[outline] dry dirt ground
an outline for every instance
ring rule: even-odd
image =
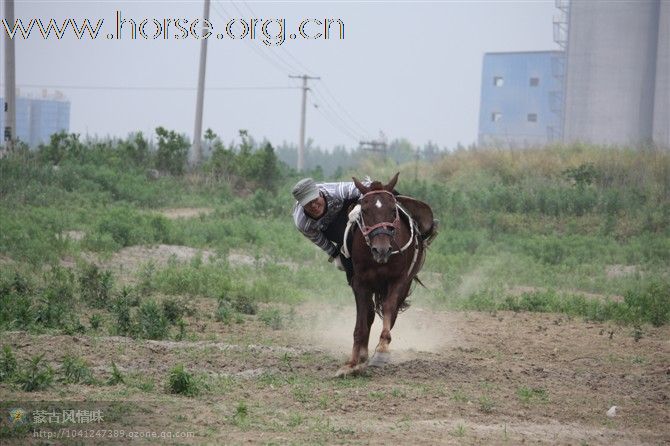
[[[57,369],[66,353],[85,357],[100,383],[95,385],[55,385],[48,391],[27,393],[1,383],[0,401],[53,400],[65,408],[77,401],[93,409],[101,407],[105,421],[94,428],[134,432],[191,432],[193,437],[159,442],[173,444],[519,444],[669,444],[670,438],[670,327],[645,327],[638,342],[632,335],[633,328],[606,323],[593,323],[554,314],[449,312],[421,309],[421,301],[400,316],[392,337],[392,363],[355,378],[337,379],[332,377],[350,350],[354,305],[339,307],[322,304],[306,304],[290,312],[283,307],[284,327],[275,331],[255,316],[245,316],[241,323],[224,324],[214,320],[215,302],[207,299],[192,300],[196,313],[187,320],[188,341],[151,341],[101,336],[52,336],[13,332],[3,334],[1,344],[11,346],[20,361],[39,353]],[[165,385],[170,368],[181,362],[206,385],[199,396],[188,397],[166,394]],[[2,444],[60,444],[68,441],[37,439],[24,435],[0,439]],[[112,359],[125,376],[126,384],[104,385],[111,372]],[[128,438],[76,439],[84,444],[128,443]],[[134,439],[133,444],[156,444],[157,439]],[[380,324],[377,319],[370,346],[374,347]],[[613,419],[605,414],[611,406],[619,406]]]

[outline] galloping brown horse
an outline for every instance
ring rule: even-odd
[[[370,329],[375,317],[375,309],[383,319],[383,328],[371,365],[377,365],[388,361],[391,332],[399,311],[405,307],[412,282],[421,268],[425,255],[425,247],[422,241],[419,229],[402,207],[397,206],[399,198],[393,193],[398,177],[397,173],[388,184],[384,185],[376,181],[367,187],[354,177],[355,184],[362,194],[359,202],[360,212],[356,221],[356,229],[353,233],[350,252],[354,270],[351,284],[355,297],[357,314],[351,359],[337,371],[337,376],[344,376],[364,371],[367,364]],[[429,209],[431,225],[433,213]]]

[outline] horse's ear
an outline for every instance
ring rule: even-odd
[[[393,191],[398,180],[399,172],[397,172],[391,180],[384,188],[386,190],[390,192],[392,192]]]
[[[362,194],[366,194],[368,191],[369,193],[369,188],[359,181],[356,177],[352,177],[354,183],[358,189],[361,193]]]

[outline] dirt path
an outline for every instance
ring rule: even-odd
[[[244,323],[225,325],[206,316],[213,308],[211,300],[197,301],[200,314],[188,320],[189,341],[141,341],[119,337],[55,336],[5,333],[2,343],[11,345],[20,360],[42,352],[47,360],[56,366],[67,352],[85,357],[99,380],[108,378],[112,359],[127,377],[126,385],[56,385],[51,391],[27,393],[0,384],[0,400],[61,400],[75,396],[95,402],[120,401],[125,414],[110,422],[113,428],[193,432],[195,437],[178,441],[190,444],[288,443],[405,444],[668,444],[670,435],[670,327],[645,327],[639,342],[634,340],[631,327],[585,322],[553,314],[433,312],[415,307],[402,314],[393,333],[393,363],[353,379],[333,379],[333,374],[349,352],[354,309],[307,305],[297,310],[293,323],[283,330],[271,330],[255,316],[247,316]],[[165,394],[164,386],[169,369],[180,362],[209,384],[200,396],[190,398]],[[615,404],[619,409],[615,418],[606,417],[607,410]],[[25,438],[9,438],[9,444],[25,444]]]

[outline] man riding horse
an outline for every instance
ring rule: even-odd
[[[329,257],[328,261],[335,264],[337,268],[346,272],[348,284],[351,284],[353,269],[351,260],[340,252],[344,242],[344,232],[349,219],[348,215],[352,206],[356,204],[361,196],[360,191],[353,182],[341,182],[317,183],[311,178],[304,178],[295,184],[292,193],[296,201],[293,210],[293,219],[296,227],[301,233],[326,253]],[[421,235],[428,245],[436,235],[436,225],[432,220],[428,229]],[[371,181],[364,181],[363,185],[369,185]]]
[[[382,319],[384,325],[370,365],[380,365],[388,361],[392,329],[399,311],[407,307],[406,299],[410,293],[411,286],[423,264],[426,249],[436,234],[436,226],[432,211],[427,204],[398,194],[394,189],[398,178],[397,173],[387,185],[377,182],[361,182],[354,178],[354,183],[325,183],[318,185],[311,179],[303,179],[294,186],[293,193],[296,202],[293,215],[296,226],[302,233],[326,252],[339,268],[347,270],[347,278],[356,299],[356,323],[353,335],[354,341],[351,358],[338,370],[337,376],[345,376],[362,372],[368,366],[368,344],[371,326],[377,312]]]

